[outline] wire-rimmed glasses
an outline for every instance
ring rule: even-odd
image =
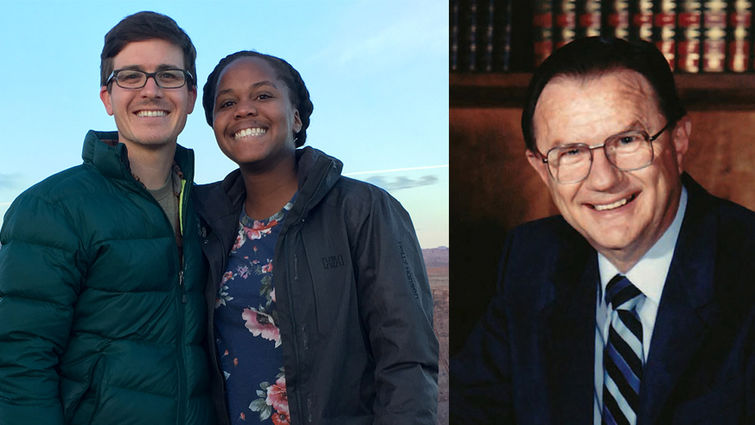
[[[601,144],[591,146],[583,143],[578,143],[556,146],[552,148],[544,155],[537,151],[542,162],[546,163],[551,177],[557,182],[562,184],[577,183],[586,179],[590,172],[593,161],[593,149],[603,148],[607,159],[613,166],[622,171],[635,171],[651,165],[654,159],[653,142],[667,129],[671,126],[670,120],[662,129],[652,136],[643,130],[630,130],[609,137]]]

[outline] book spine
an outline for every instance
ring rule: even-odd
[[[657,48],[663,53],[673,71],[675,67],[676,51],[676,0],[659,0],[655,2],[654,17],[653,39]]]
[[[495,42],[494,37],[495,28],[496,0],[486,0],[485,8],[480,12],[485,26],[481,26],[482,32],[482,42],[483,50],[481,53],[482,61],[481,66],[481,70],[485,72],[492,72],[494,68],[494,46]]]
[[[607,36],[625,39],[629,38],[630,29],[629,12],[629,0],[610,0],[604,3],[604,22],[605,22],[603,34]]]
[[[533,26],[534,32],[533,36],[534,60],[534,65],[538,66],[552,53],[553,47],[553,41],[552,37],[553,31],[553,22],[552,5],[550,0],[534,0]]]
[[[558,0],[555,2],[554,13],[554,37],[555,48],[559,48],[567,44],[575,38],[576,34],[576,0]]]
[[[474,72],[479,71],[478,54],[478,45],[479,41],[478,28],[478,4],[477,0],[467,0],[468,5],[467,16],[467,71]]]
[[[651,42],[653,38],[653,6],[654,2],[651,0],[635,0],[631,6],[631,12],[630,39],[637,40],[642,40]]]
[[[750,38],[752,33],[750,28],[752,11],[752,1],[746,0],[735,0],[730,3],[728,32],[727,39],[728,44],[726,66],[727,71],[736,72],[743,72],[748,71],[752,57],[750,48],[751,44]]]
[[[456,72],[460,71],[459,64],[459,6],[460,0],[450,0],[449,7],[450,7],[449,14],[450,25],[449,36],[450,37],[449,44],[450,51],[449,52],[450,72]]]
[[[701,70],[704,72],[724,72],[726,53],[726,14],[727,2],[724,0],[707,0],[703,2],[702,15],[701,54]]]
[[[511,9],[512,7],[511,0],[495,0],[495,11],[493,27],[493,71],[499,71],[506,72],[510,71],[511,43]]]
[[[701,15],[701,2],[698,0],[682,0],[679,5],[677,16],[677,70],[682,72],[691,73],[695,73],[699,72],[700,66],[700,55],[701,25],[702,20]]]
[[[577,24],[577,37],[588,37],[601,35],[601,0],[580,0],[576,2]]]

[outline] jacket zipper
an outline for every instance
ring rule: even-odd
[[[179,324],[177,333],[178,345],[177,361],[178,367],[178,391],[176,425],[180,425],[185,423],[186,399],[185,401],[186,385],[185,361],[184,356],[184,328],[185,304],[187,300],[184,284],[184,269],[185,263],[183,254],[183,250],[179,250],[177,243],[176,246],[176,253],[179,258],[178,285],[177,289],[181,300],[177,300],[178,310],[177,319]],[[183,211],[186,200],[184,197],[187,180],[183,178],[181,180],[181,190],[179,194],[178,213],[179,232],[183,237],[184,223],[184,216]],[[166,223],[171,229],[171,234],[175,231],[168,218],[160,205],[149,192],[144,184],[134,179],[140,191],[144,195],[161,209]]]
[[[180,302],[178,302],[178,351],[179,349],[178,358],[178,401],[177,424],[185,424],[185,414],[186,408],[185,403],[186,399],[185,395],[186,391],[186,379],[184,355],[184,329],[185,307],[187,300],[184,282],[184,269],[185,265],[183,248],[180,253],[178,279],[178,290],[181,297]],[[179,221],[179,231],[183,239],[184,232],[184,216],[183,211],[185,199],[184,197],[185,191],[186,179],[181,179],[181,190],[179,196]]]
[[[300,366],[300,355],[296,337],[298,330],[296,323],[295,312],[292,293],[291,279],[286,279],[289,308],[293,333],[291,340],[295,357],[296,366]],[[310,409],[311,409],[311,399],[308,399],[308,408],[306,412],[303,410],[301,395],[301,384],[299,381],[295,398],[297,409],[302,416],[302,420],[311,423],[312,421]],[[322,167],[322,171],[317,176],[317,185],[311,195],[318,194],[331,167],[335,166],[333,161],[329,161],[328,167]],[[295,239],[291,255],[293,259],[293,281],[298,283],[298,257],[296,253],[296,241]],[[295,225],[290,225],[280,237],[280,242],[284,244],[284,240],[293,229]],[[309,204],[313,200],[311,196],[301,210],[306,213],[310,209]],[[296,227],[299,228],[305,220],[300,215],[297,219]],[[291,402],[290,394],[286,394]],[[291,263],[287,262],[288,266]]]
[[[291,279],[286,279],[289,309],[293,331],[291,341],[295,358],[295,363],[298,367],[300,364],[300,355],[297,342],[298,338],[296,337],[298,330],[295,314],[292,291]],[[309,412],[305,413],[302,406],[300,381],[297,385],[296,397],[295,395],[297,409],[303,417],[302,420],[312,421],[304,418],[309,416]],[[294,240],[293,252],[290,254],[293,259],[293,272],[292,274],[290,268],[288,273],[293,275],[293,281],[298,282],[298,258],[296,252],[296,245]],[[285,239],[288,238],[292,229],[290,227],[285,235],[281,235],[284,240],[280,240],[282,244],[285,243]],[[292,263],[288,262],[286,263],[290,265]],[[291,249],[289,244],[289,250]]]
[[[181,294],[182,298],[181,302],[178,302],[178,320],[179,324],[178,329],[178,354],[177,358],[178,364],[178,398],[177,425],[185,423],[184,414],[185,416],[185,379],[184,342],[184,323],[185,309],[184,305],[186,301],[186,296],[184,290],[184,272],[183,267],[179,272],[178,276],[179,282],[179,287],[178,289]]]

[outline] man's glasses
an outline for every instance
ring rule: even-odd
[[[662,129],[652,136],[641,130],[632,130],[612,136],[605,140],[603,144],[591,146],[579,143],[557,146],[549,150],[546,155],[537,152],[541,160],[546,163],[550,174],[555,181],[562,184],[577,183],[586,179],[590,172],[593,160],[592,150],[602,148],[609,162],[621,171],[632,171],[644,168],[652,164],[654,157],[654,153],[652,143],[667,129],[671,126],[670,120]]]
[[[114,81],[120,87],[126,89],[142,89],[146,84],[148,78],[152,77],[156,83],[161,88],[170,89],[183,87],[187,82],[193,79],[192,75],[187,71],[180,69],[165,69],[150,73],[134,69],[121,69],[113,71],[106,84],[107,85]]]

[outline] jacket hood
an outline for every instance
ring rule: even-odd
[[[295,202],[293,208],[289,213],[292,217],[303,218],[313,207],[319,203],[336,183],[341,176],[343,165],[341,161],[328,155],[321,151],[311,147],[304,147],[296,151],[297,171],[299,191],[297,198],[301,200],[300,202]]]

